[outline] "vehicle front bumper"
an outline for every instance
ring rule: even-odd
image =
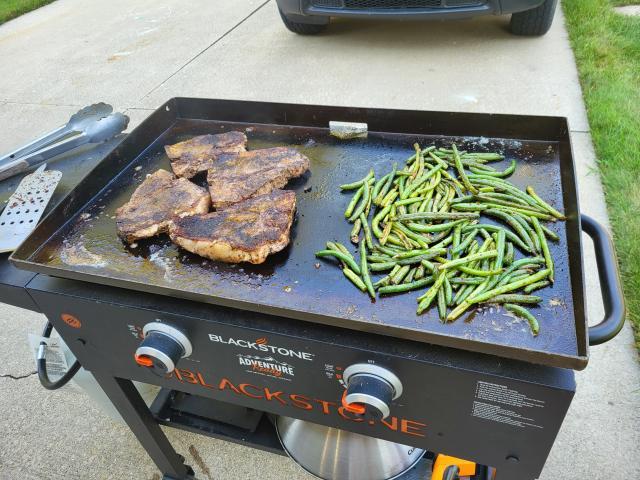
[[[349,17],[383,19],[402,19],[465,18],[490,14],[497,15],[508,14],[533,9],[542,4],[544,0],[480,0],[472,5],[460,5],[460,0],[442,0],[442,6],[425,8],[348,8],[319,6],[319,2],[312,0],[276,0],[280,10],[294,21],[302,23],[326,23],[328,17]]]

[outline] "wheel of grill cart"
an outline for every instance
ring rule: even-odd
[[[329,22],[323,24],[319,24],[303,23],[294,21],[283,12],[279,7],[278,9],[283,22],[287,29],[294,33],[302,35],[313,35],[321,33],[327,29]]]
[[[540,36],[546,34],[550,28],[552,24],[557,4],[557,0],[545,0],[543,4],[533,9],[512,14],[510,24],[510,29],[513,34],[525,36]]]

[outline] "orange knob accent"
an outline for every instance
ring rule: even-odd
[[[149,367],[153,366],[153,362],[152,359],[145,355],[134,355],[135,361],[140,365],[145,367]]]
[[[355,414],[362,415],[364,414],[366,410],[364,405],[357,403],[347,403],[346,398],[347,391],[345,390],[343,393],[341,401],[343,407],[348,411]]]

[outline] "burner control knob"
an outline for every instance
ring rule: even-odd
[[[398,398],[402,393],[402,384],[398,377],[387,369],[375,365],[362,363],[351,365],[343,371],[343,379],[347,387],[343,400],[344,406],[355,412],[359,410],[372,418],[383,419],[390,415],[390,407],[391,401]]]
[[[191,355],[192,351],[191,343],[184,333],[176,328],[166,324],[158,322],[152,322],[144,326],[143,331],[144,339],[135,352],[135,359],[138,364],[150,368],[156,373],[162,375],[172,372],[180,359]]]

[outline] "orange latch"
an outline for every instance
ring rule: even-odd
[[[462,477],[475,475],[476,471],[476,463],[462,459],[445,455],[439,454],[434,462],[431,480],[442,480],[444,476],[446,469],[451,466],[458,466],[459,470],[459,476]]]
[[[152,359],[145,355],[134,355],[134,356],[136,363],[140,365],[145,367],[149,367],[153,366],[153,362]]]
[[[357,414],[358,415],[364,415],[366,410],[364,405],[357,403],[347,403],[346,398],[347,391],[344,390],[341,401],[343,408],[351,413]]]

